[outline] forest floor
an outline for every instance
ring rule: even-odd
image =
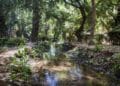
[[[25,48],[32,48],[34,45],[31,43],[27,43],[27,44],[21,47],[13,47],[7,48],[7,50],[1,53],[0,54],[0,81],[1,79],[4,80],[7,78],[8,75],[7,72],[7,66],[10,62],[11,57],[14,57],[15,54],[19,52],[17,51],[21,51]]]
[[[120,72],[119,68],[120,60],[120,46],[108,45],[102,45],[102,49],[100,46],[100,48],[95,46],[95,45],[92,46],[84,44],[78,44],[80,43],[76,44],[76,48],[73,48],[75,49],[68,51],[70,52],[67,52],[70,57],[74,59],[73,60],[79,64],[87,65],[88,66],[94,70],[102,74],[105,74],[111,77],[116,79],[117,76],[118,80],[120,80],[120,76],[119,72]],[[117,70],[118,68],[118,71],[117,72],[114,70]],[[116,72],[116,74],[114,74],[115,72]],[[74,43],[73,44],[74,46]]]
[[[72,50],[70,50],[67,52],[65,53],[69,56],[76,62],[78,63],[76,64],[81,64],[86,65],[86,64],[90,66],[91,67],[96,71],[110,75],[112,70],[111,69],[111,65],[114,64],[114,57],[115,55],[120,53],[120,46],[115,46],[101,45],[103,46],[101,50],[96,52],[95,50],[94,52],[95,46],[86,45],[86,44],[73,43],[71,44],[75,46]],[[2,79],[2,80],[6,79],[8,74],[7,73],[7,69],[6,65],[10,64],[9,63],[10,57],[13,57],[18,51],[23,49],[26,48],[32,48],[34,45],[31,43],[27,43],[26,45],[20,48],[12,47],[14,48],[9,48],[7,51],[0,53],[0,79]],[[35,60],[30,60],[29,62],[32,68],[36,68],[39,69],[43,66],[47,64],[47,62],[43,61],[36,60],[34,59]],[[52,71],[53,70],[57,70],[61,69],[61,67],[56,69],[53,67]],[[34,70],[36,70],[36,69],[32,69],[34,73]],[[39,67],[36,66],[40,65],[39,66]]]

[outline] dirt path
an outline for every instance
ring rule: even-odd
[[[26,45],[20,48],[15,47],[11,48],[10,47],[7,51],[0,54],[0,58],[4,58],[13,57],[19,50],[23,50],[25,48],[32,48],[33,46],[33,44],[31,43],[27,43]]]

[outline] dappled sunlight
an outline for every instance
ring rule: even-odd
[[[35,72],[39,72],[41,70],[46,66],[47,66],[48,62],[47,60],[38,60],[30,59],[32,60],[28,61],[28,65],[30,65],[30,67],[33,73]]]
[[[0,0],[0,60],[0,86],[120,86],[120,0],[60,0]]]
[[[67,86],[69,85],[67,84],[72,83],[69,86],[71,86],[72,84],[76,85],[84,85],[89,86],[90,84],[94,86],[95,85],[104,86],[108,86],[106,80],[106,78],[104,77],[98,77],[97,73],[93,74],[94,72],[89,69],[88,69],[85,71],[82,69],[83,68],[76,65],[72,65],[74,64],[70,62],[66,62],[66,64],[63,63],[65,62],[61,63],[63,62],[58,62],[61,64],[57,65],[53,64],[51,65],[50,66],[49,61],[45,60],[35,60],[37,61],[30,60],[28,64],[30,65],[33,71],[31,72],[35,73],[42,74],[44,75],[43,79],[44,81],[44,85],[46,86],[45,83],[49,86],[55,86],[59,85],[61,86],[65,85],[63,86]],[[39,76],[40,75],[36,76],[36,78],[37,80],[37,77],[41,77],[42,79],[41,75]],[[39,82],[38,80],[37,82]],[[105,80],[102,80],[103,79]]]
[[[31,47],[27,47],[27,50],[26,50],[23,48],[21,48],[17,50],[14,51],[16,52],[9,52],[11,53],[5,52],[9,54],[12,53],[16,54],[18,52],[16,51],[21,51],[20,55],[22,55],[22,57],[18,55],[17,54],[15,58],[17,59],[21,59],[22,58],[27,62],[23,64],[30,66],[31,74],[33,75],[30,75],[31,79],[31,84],[39,84],[38,86],[41,84],[44,86],[74,86],[80,86],[78,85],[85,86],[104,86],[109,86],[108,84],[109,78],[103,75],[101,75],[98,73],[97,73],[91,69],[86,66],[81,65],[72,59],[74,58],[75,58],[75,54],[72,52],[75,52],[77,56],[78,52],[79,54],[77,47],[76,47],[69,51],[63,53],[61,49],[59,48],[58,48],[59,46],[57,45],[57,50],[55,44],[51,45],[51,46],[48,52],[44,53],[43,53],[43,56],[47,57],[44,54],[48,53],[47,54],[48,58],[49,56],[49,59],[41,58],[35,58],[37,57],[30,58],[27,54],[32,51],[32,48],[31,48],[33,45],[32,46],[30,42],[29,46]],[[82,47],[80,46],[85,47],[85,45],[79,45],[79,44],[76,46]],[[90,49],[94,49],[92,48],[96,46],[91,46]],[[23,69],[24,70],[23,72],[24,74],[24,71],[29,72]],[[88,47],[87,45],[86,47]],[[71,57],[72,54],[72,58]],[[24,59],[28,59],[26,60]],[[3,77],[2,75],[1,77]],[[23,51],[25,52],[22,52]],[[3,62],[4,64],[4,61]],[[19,66],[18,67],[19,69]]]
[[[8,48],[8,50],[2,53],[0,53],[0,57],[5,58],[12,57],[17,53],[19,52],[17,51],[22,51],[26,48],[31,49],[34,45],[34,44],[30,42],[28,43],[24,46],[19,48],[15,47],[11,48]]]
[[[50,67],[49,65],[48,70],[52,72],[58,72],[67,71],[71,68],[70,67],[60,66],[54,66]]]
[[[12,49],[14,50],[10,50],[6,52],[1,53],[0,56],[0,57],[4,57],[2,58],[7,57],[13,57],[16,52],[17,54],[18,50],[19,49]]]

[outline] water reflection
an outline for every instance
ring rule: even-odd
[[[102,77],[99,78],[103,78],[103,80],[102,80],[98,81],[100,80],[96,78],[98,78],[96,75],[95,77],[90,75],[89,72],[91,70],[85,71],[80,67],[79,66],[78,64],[72,65],[68,67],[68,66],[61,64],[63,65],[59,65],[55,67],[57,68],[62,71],[59,71],[52,66],[51,65],[51,69],[47,69],[49,70],[45,72],[45,76],[44,80],[45,78],[45,83],[47,83],[47,86],[110,86],[108,85],[107,85],[107,81],[104,82],[104,80],[103,82],[104,78]],[[58,58],[56,53],[58,52],[58,48],[57,50],[56,45],[57,44],[53,43],[50,45],[50,52],[49,50],[50,55],[54,57],[54,58]],[[62,70],[63,66],[65,69],[66,67],[66,70]],[[91,73],[94,75],[96,74]],[[52,71],[52,72],[49,71],[53,70]],[[58,57],[61,58],[63,57]],[[62,67],[58,67],[61,66],[62,66]],[[64,61],[63,59],[62,61]],[[67,63],[66,61],[65,63]],[[70,61],[69,63],[71,63]],[[60,64],[60,61],[59,62]]]
[[[45,74],[45,81],[47,84],[47,86],[59,86],[59,82],[63,80],[71,79],[72,80],[80,80],[82,77],[82,72],[79,67],[73,67],[69,68],[69,70],[60,72],[57,72],[59,71],[53,72],[47,71]]]
[[[48,86],[57,86],[58,79],[57,79],[56,75],[50,72],[46,72],[45,75],[45,79],[47,83]]]
[[[32,68],[33,73],[35,69],[35,66],[37,70],[37,74],[34,74],[32,78],[33,80],[32,84],[33,84],[32,86],[110,86],[112,85],[108,85],[108,77],[104,77],[100,75],[95,75],[97,74],[96,72],[92,72],[92,70],[87,67],[81,66],[80,65],[69,60],[70,58],[63,57],[67,55],[63,55],[62,52],[58,52],[60,51],[59,48],[57,48],[55,43],[53,43],[50,45],[50,49],[48,53],[47,53],[49,58],[51,58],[51,56],[54,58],[59,58],[54,60],[56,61],[52,61],[50,60],[53,64],[50,64],[49,60],[43,59],[43,61],[39,60],[38,62],[34,60],[30,61],[29,63]],[[55,63],[53,62],[57,62],[58,64],[59,65],[55,65]],[[61,53],[62,55],[57,54],[57,53]],[[31,86],[32,85],[29,85],[27,86]],[[117,86],[115,85],[114,85],[112,86]],[[75,56],[74,54],[73,56]],[[63,60],[60,60],[61,59]]]

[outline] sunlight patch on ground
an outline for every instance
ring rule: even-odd
[[[47,67],[49,71],[54,72],[58,72],[67,71],[71,68],[70,67],[62,66],[54,66],[52,67]]]

